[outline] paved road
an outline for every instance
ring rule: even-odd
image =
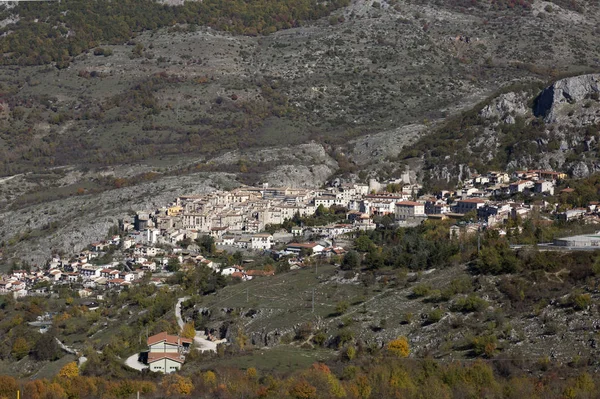
[[[57,338],[55,337],[56,342],[57,342],[61,349],[68,353],[75,355],[77,355],[77,353],[74,349],[67,346]]]
[[[206,351],[211,351],[216,352],[217,344],[219,343],[226,342],[226,339],[218,341],[212,341],[208,340],[205,334],[200,331],[196,331],[196,336],[195,334],[194,340],[197,345],[197,349],[203,352]],[[181,303],[190,297],[183,297],[178,299],[178,301],[175,307],[175,314],[179,328],[183,330],[184,322],[181,315]]]
[[[142,363],[138,361],[139,353],[136,353],[127,358],[125,362],[126,365],[136,370],[141,371],[149,367],[149,366]]]

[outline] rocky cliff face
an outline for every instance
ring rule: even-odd
[[[597,158],[600,151],[600,74],[588,74],[559,80],[540,91],[531,86],[500,94],[487,100],[477,111],[476,116],[471,113],[464,114],[463,120],[450,122],[441,131],[440,141],[427,138],[427,146],[421,145],[421,151],[425,151],[425,167],[432,179],[448,181],[464,178],[470,172],[479,172],[497,168],[511,170],[538,168],[564,171],[578,178],[587,176],[600,170]]]
[[[486,119],[495,120],[507,124],[514,124],[516,120],[515,117],[520,116],[524,117],[531,113],[526,104],[527,100],[526,93],[518,93],[511,92],[502,94],[495,99],[489,104],[484,107],[480,112],[480,116]]]
[[[579,103],[588,100],[598,100],[600,93],[600,74],[588,74],[559,80],[549,87],[543,90],[536,100],[534,108],[534,115],[543,117],[546,123],[559,123],[564,122],[567,117],[573,116],[575,111],[582,107]],[[599,107],[593,107],[595,108],[584,113],[588,117],[579,122],[583,124],[598,123],[600,120],[600,115],[597,111]]]

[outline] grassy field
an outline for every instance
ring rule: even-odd
[[[242,284],[227,287],[214,296],[205,298],[199,306],[216,311],[224,309],[232,309],[239,312],[244,319],[245,327],[251,330],[286,328],[301,323],[309,321],[318,323],[334,317],[336,305],[341,302],[346,302],[351,305],[360,303],[364,298],[369,297],[375,292],[376,288],[367,288],[355,282],[335,283],[339,271],[331,265],[318,266],[316,272],[314,267],[297,270],[267,278],[256,278]],[[249,311],[256,311],[257,315],[253,317],[245,317]],[[314,313],[312,307],[313,291],[314,293]]]
[[[61,368],[65,366],[67,363],[78,360],[74,355],[66,354],[56,361],[48,362],[38,362],[31,359],[27,356],[16,362],[10,360],[0,361],[0,375],[3,375],[17,377],[21,377],[25,375],[29,375],[28,379],[35,379],[52,378],[57,375]]]
[[[69,363],[78,360],[74,355],[66,355],[61,358],[53,362],[46,363],[40,370],[31,377],[31,379],[41,379],[45,378],[50,379],[57,375],[60,370],[64,366]]]
[[[316,350],[304,349],[288,345],[282,345],[274,348],[255,350],[249,353],[233,357],[221,359],[212,359],[207,361],[201,362],[199,367],[203,370],[210,369],[217,367],[233,367],[243,369],[247,369],[253,367],[265,373],[287,373],[293,371],[307,368],[315,362],[322,362],[335,356],[337,352],[330,350],[320,349]]]

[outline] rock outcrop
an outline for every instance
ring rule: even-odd
[[[515,116],[526,116],[529,112],[526,105],[527,98],[525,93],[518,93],[510,92],[508,93],[502,94],[496,98],[489,104],[480,111],[480,116],[487,119],[497,119],[497,120],[507,124],[515,124]]]
[[[534,108],[534,115],[543,117],[546,123],[553,123],[560,122],[565,115],[572,116],[568,113],[574,111],[570,108],[581,108],[579,107],[572,107],[578,102],[586,100],[597,100],[600,95],[600,74],[588,74],[559,80],[549,87],[543,90],[536,100]],[[600,116],[588,122],[596,123],[595,119],[600,120]]]

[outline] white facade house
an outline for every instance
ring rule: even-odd
[[[152,352],[148,354],[148,363],[150,371],[156,372],[169,373],[175,372],[180,370],[185,360],[184,357],[176,353],[152,353]]]
[[[523,192],[527,189],[530,189],[534,187],[534,182],[529,180],[522,180],[510,184],[509,187],[510,192],[513,193]]]
[[[148,337],[147,342],[149,349],[147,362],[151,371],[167,373],[178,371],[181,367],[185,360],[184,354],[188,352],[192,343],[192,339],[183,338],[178,336],[170,335],[165,332]]]
[[[287,251],[299,254],[302,250],[306,250],[312,255],[319,254],[323,251],[325,247],[319,244],[315,243],[289,243],[286,249]]]
[[[84,265],[80,270],[80,275],[84,277],[85,278],[90,279],[94,277],[100,277],[101,275],[101,271],[103,268],[102,266]]]
[[[534,192],[539,193],[546,193],[550,195],[554,195],[554,185],[553,181],[540,180],[542,181],[540,181],[535,182],[534,191]]]
[[[271,249],[271,248],[273,244],[273,236],[270,234],[254,234],[251,238],[251,248],[255,250],[266,250]]]
[[[425,211],[425,204],[423,203],[411,201],[403,201],[395,203],[395,216],[396,220],[406,220],[411,219],[417,217],[422,217],[426,216]]]

